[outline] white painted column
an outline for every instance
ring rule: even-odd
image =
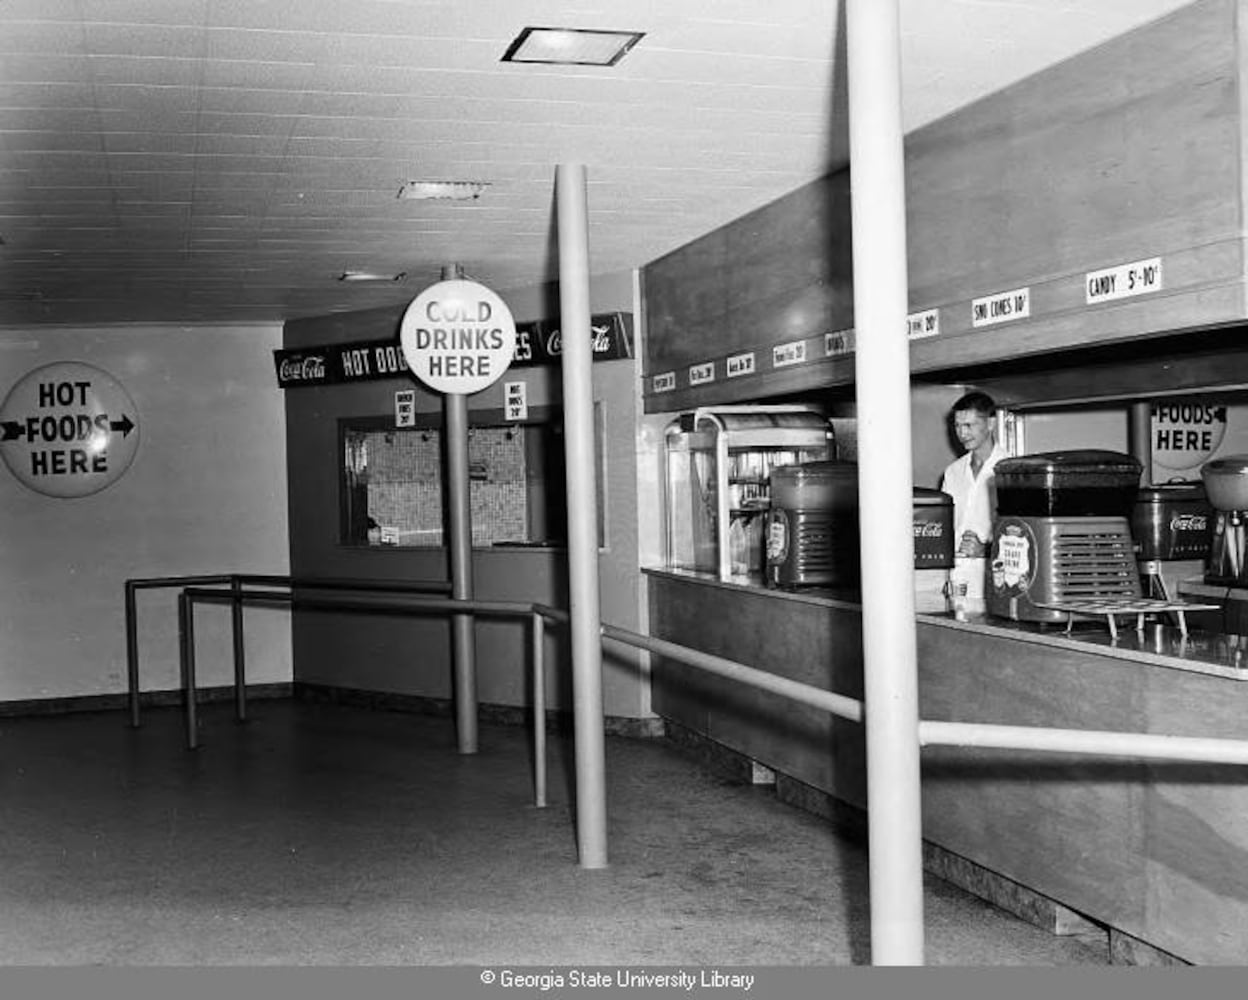
[[[563,401],[567,487],[569,591],[570,597],[577,829],[580,865],[588,869],[607,866],[605,762],[601,660],[601,617],[599,596],[596,470],[593,409],[586,170],[580,163],[557,166],[556,179]]]
[[[872,963],[878,965],[920,965],[924,959],[921,826],[912,511],[913,483],[909,383],[909,348],[906,321],[908,298],[903,141],[900,83],[898,0],[846,0],[859,471],[869,833],[869,859]]]

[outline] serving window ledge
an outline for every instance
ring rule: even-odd
[[[1172,625],[1147,622],[1141,631],[1132,626],[1118,628],[1114,636],[1102,621],[1076,619],[1068,633],[1066,623],[1017,622],[984,614],[969,614],[965,621],[956,620],[952,614],[920,612],[915,616],[922,624],[979,634],[987,634],[1066,650],[1079,649],[1091,653],[1173,669],[1218,676],[1237,681],[1248,681],[1248,636],[1201,628],[1198,616],[1189,614],[1187,635]],[[713,588],[761,593],[780,602],[822,605],[848,610],[861,610],[860,596],[855,592],[807,588],[796,590],[766,588],[760,576],[724,581],[711,574],[675,569],[645,568],[646,575],[694,582]]]

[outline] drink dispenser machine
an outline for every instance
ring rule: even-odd
[[[771,472],[782,467],[832,458],[835,448],[829,421],[818,407],[801,405],[703,407],[681,415],[665,429],[665,550],[667,567],[714,573],[720,580],[762,578],[764,567],[764,535],[766,514],[770,506]]]
[[[1075,602],[1120,602],[1141,598],[1142,591],[1129,519],[1137,494],[1143,465],[1131,455],[1104,450],[1076,450],[1022,456],[999,461],[995,468],[997,507],[991,550],[991,579],[987,591],[987,610],[991,615],[1023,621],[1054,622],[1066,621],[1066,613],[1051,605]]]
[[[1237,454],[1215,459],[1202,466],[1201,472],[1209,503],[1214,511],[1208,566],[1205,576],[1205,583],[1235,587],[1248,586],[1248,455]]]

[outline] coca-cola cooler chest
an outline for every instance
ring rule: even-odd
[[[915,569],[950,569],[954,562],[953,527],[953,500],[948,494],[936,489],[915,487],[913,500],[914,564]]]
[[[949,571],[954,564],[955,554],[953,519],[954,510],[952,497],[939,490],[915,486],[913,500],[913,528],[915,595],[915,609],[921,612],[943,612],[947,610]]]

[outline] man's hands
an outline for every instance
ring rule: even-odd
[[[983,557],[986,553],[985,543],[972,531],[968,530],[963,533],[957,552],[958,555],[972,557]]]

